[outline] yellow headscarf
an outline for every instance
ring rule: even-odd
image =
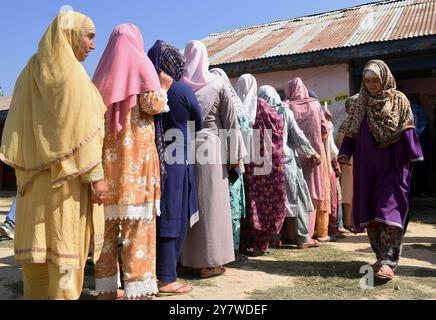
[[[105,107],[100,95],[75,55],[79,48],[82,36],[96,30],[90,18],[76,12],[69,11],[59,14],[48,28],[39,44],[38,51],[31,59],[20,75],[16,83],[10,108],[4,129],[0,151],[0,159],[16,169],[18,189],[22,194],[38,173],[48,170],[59,163],[63,164],[61,172],[52,173],[52,185],[55,187],[88,171],[101,162],[102,153],[101,138],[104,134],[104,117]]]

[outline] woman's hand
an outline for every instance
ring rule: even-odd
[[[159,76],[161,87],[164,91],[168,91],[170,88],[173,82],[174,81],[172,77],[165,73],[166,72],[161,71],[161,72],[159,75]]]
[[[333,117],[330,111],[326,110],[328,111],[325,111],[324,113],[326,120],[331,121],[333,120]]]
[[[108,186],[107,181],[104,180],[100,181],[91,183],[91,201],[100,205],[102,205],[108,191]]]
[[[340,155],[337,160],[340,164],[345,165],[351,165],[350,158],[350,157],[344,155]]]
[[[317,153],[316,153],[310,157],[311,160],[313,165],[316,166],[320,165],[321,163],[321,158],[319,154]]]
[[[341,167],[337,159],[332,159],[331,164],[337,178],[340,178],[342,175]]]

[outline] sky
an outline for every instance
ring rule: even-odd
[[[67,5],[78,11],[91,17],[97,27],[96,42],[97,49],[92,53],[84,64],[88,74],[92,76],[113,29],[119,24],[128,22],[138,25],[144,36],[146,52],[158,39],[164,40],[182,49],[189,40],[200,40],[212,33],[229,30],[335,10],[372,2],[364,0],[216,0],[111,0],[107,1],[93,0],[2,0],[0,4],[0,84],[5,95],[12,95],[15,82],[30,58],[36,51],[40,39],[49,25],[63,6]]]

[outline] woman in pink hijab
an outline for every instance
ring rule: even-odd
[[[172,78],[162,74],[158,76],[154,67],[144,51],[144,42],[140,30],[134,24],[122,24],[115,28],[97,68],[93,81],[100,92],[107,107],[103,163],[109,191],[104,201],[106,217],[103,253],[95,268],[96,280],[96,289],[99,299],[116,299],[119,280],[119,267],[117,263],[118,239],[120,231],[123,242],[122,260],[123,266],[125,299],[146,299],[158,293],[155,268],[156,252],[156,215],[160,215],[160,183],[159,160],[155,142],[155,129],[153,116],[168,110],[166,92],[172,84]]]
[[[183,82],[187,83],[196,92],[205,86],[221,78],[214,74],[209,71],[209,59],[206,47],[204,45],[201,41],[193,40],[186,45],[184,53],[185,57],[189,63],[185,63],[185,70],[183,78]]]
[[[317,153],[321,155],[322,166],[314,166],[313,162],[302,154],[299,154],[302,165],[304,175],[311,195],[313,204],[315,208],[315,212],[309,214],[310,234],[314,235],[316,224],[316,232],[319,241],[329,241],[328,230],[330,206],[329,187],[329,178],[327,174],[328,167],[324,145],[324,141],[327,139],[328,135],[327,123],[320,104],[316,99],[310,97],[307,89],[303,82],[300,78],[296,78],[289,81],[285,89],[286,101],[292,111],[299,126]]]

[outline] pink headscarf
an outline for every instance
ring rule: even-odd
[[[324,164],[328,164],[325,158],[325,150],[323,142],[323,137],[328,133],[326,120],[320,104],[316,99],[310,97],[307,89],[303,82],[300,78],[296,78],[289,81],[285,89],[286,101],[294,115],[298,125],[312,146],[321,157]],[[330,212],[330,207],[326,205],[327,193],[326,184],[329,180],[324,179],[324,165],[314,167],[312,162],[307,158],[299,153],[301,162],[310,193],[313,199],[324,200],[321,206]]]
[[[305,85],[301,79],[297,77],[293,79],[288,82],[287,87],[285,87],[286,102],[305,103],[309,102],[316,101],[316,99],[309,97],[309,93],[308,90]]]
[[[318,110],[321,107],[319,103],[315,98],[311,98],[307,88],[303,82],[302,79],[297,77],[289,81],[285,90],[286,99],[285,101],[293,112],[297,120],[307,117],[312,109]]]
[[[205,46],[201,41],[194,40],[187,43],[185,48],[184,53],[186,59],[184,76],[182,81],[190,86],[195,92],[199,90],[208,84],[220,78],[218,75],[212,74],[209,70],[209,60],[207,50]]]
[[[132,24],[121,24],[115,28],[110,37],[108,44],[98,65],[94,75],[93,82],[99,90],[108,109],[107,110],[106,118],[115,135],[124,127],[128,113],[137,103],[137,96],[148,91],[160,91],[160,83],[159,78],[153,65],[144,51],[144,41],[141,33],[138,27]]]

